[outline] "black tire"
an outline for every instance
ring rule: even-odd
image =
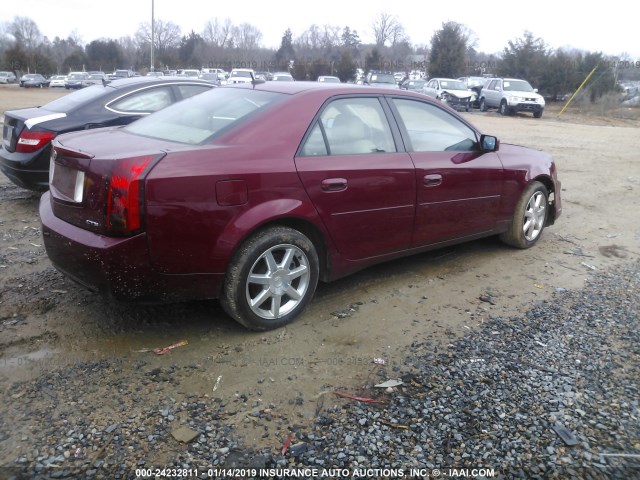
[[[505,100],[502,100],[499,107],[499,113],[502,115],[509,115],[509,109]]]
[[[484,98],[481,98],[479,107],[481,112],[486,112],[487,110],[486,102]]]
[[[549,205],[548,200],[549,195],[546,187],[538,181],[534,181],[527,186],[516,206],[511,223],[507,231],[500,235],[500,239],[506,244],[517,248],[526,249],[532,247],[539,240],[546,225]]]
[[[541,118],[543,114],[543,110],[545,109],[541,109],[533,114],[534,118]]]
[[[317,251],[312,241],[300,232],[290,228],[278,226],[261,231],[244,242],[233,256],[228,269],[220,301],[225,311],[235,320],[249,329],[262,331],[280,327],[290,322],[301,313],[313,297],[319,276],[319,261]],[[253,306],[249,303],[251,299],[258,301]],[[249,281],[253,272],[254,282]]]

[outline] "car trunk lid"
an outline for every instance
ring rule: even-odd
[[[106,235],[131,235],[144,230],[143,218],[144,179],[153,166],[166,154],[162,148],[170,146],[156,140],[129,134],[118,128],[107,128],[92,131],[67,134],[59,137],[54,142],[50,170],[50,185],[52,208],[55,216],[78,227]]]
[[[5,112],[3,130],[3,145],[6,150],[11,153],[15,152],[20,136],[25,129],[30,130],[37,125],[53,120],[66,117],[65,113],[50,111],[39,107],[30,108]],[[41,130],[47,130],[43,127],[40,127]]]

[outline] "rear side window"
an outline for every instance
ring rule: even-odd
[[[300,152],[301,156],[344,155],[389,152],[397,152],[388,121],[378,98],[362,97],[359,98],[348,98],[335,100],[326,106],[319,118],[315,123]]]
[[[175,85],[180,93],[182,100],[204,92],[211,89],[211,87],[204,85]]]
[[[173,103],[171,90],[170,86],[160,86],[146,89],[134,92],[112,102],[107,105],[108,108],[115,111],[128,113],[145,112],[154,112],[162,109]]]

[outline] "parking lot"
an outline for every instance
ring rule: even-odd
[[[498,136],[501,141],[537,148],[551,153],[556,160],[563,191],[563,215],[532,250],[514,250],[491,238],[432,252],[374,267],[332,284],[320,285],[314,301],[302,316],[285,328],[265,333],[248,332],[227,317],[215,301],[156,306],[116,304],[81,289],[53,269],[44,251],[38,216],[39,195],[16,187],[4,177],[0,178],[0,399],[4,412],[0,417],[0,465],[35,464],[37,455],[65,439],[48,440],[39,436],[39,422],[66,420],[69,426],[82,414],[95,426],[121,425],[127,418],[141,414],[149,404],[170,410],[181,403],[216,400],[227,408],[219,422],[233,426],[226,434],[237,448],[270,448],[277,451],[292,424],[303,430],[324,409],[341,400],[324,394],[335,390],[369,396],[364,387],[378,380],[382,363],[387,377],[394,378],[404,371],[412,343],[429,341],[437,349],[446,349],[451,342],[494,318],[521,315],[540,302],[552,299],[557,292],[579,290],[591,275],[633,263],[640,254],[640,164],[637,160],[639,120],[621,120],[571,113],[558,117],[559,108],[549,107],[541,120],[525,114],[505,117],[493,112],[462,113],[483,131]],[[0,111],[42,104],[67,92],[0,85]],[[141,441],[148,463],[186,450],[185,444],[172,440],[155,449]],[[189,422],[186,410],[180,415],[161,414],[149,423],[164,422],[174,429]],[[109,454],[109,446],[83,454],[96,461]],[[257,422],[250,415],[267,410],[272,421]],[[152,349],[175,346],[164,355],[153,354]],[[76,387],[75,391],[60,391],[57,384]],[[30,386],[36,384],[42,394],[32,396]]]

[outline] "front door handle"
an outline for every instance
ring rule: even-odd
[[[423,185],[429,187],[437,186],[441,184],[442,182],[442,176],[439,174],[428,174],[430,175],[425,175],[423,178]]]
[[[322,191],[332,192],[345,190],[347,187],[347,179],[343,178],[331,178],[322,180],[321,185]]]

